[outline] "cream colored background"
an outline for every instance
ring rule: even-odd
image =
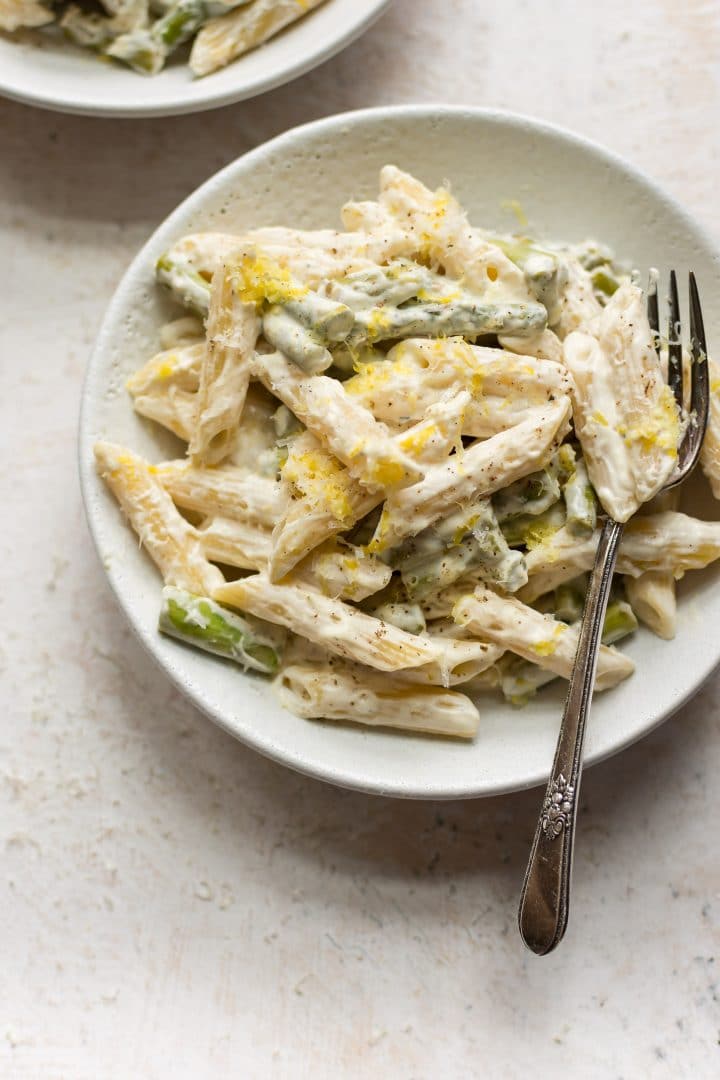
[[[336,111],[389,102],[441,101],[506,107],[562,123],[626,155],[661,181],[719,238],[720,6],[708,2],[480,3],[476,0],[396,0],[387,15],[359,42],[312,74],[255,102],[185,119],[116,122],[68,118],[0,102],[0,364],[3,370],[0,433],[0,610],[1,792],[0,1075],[21,1080],[268,1078],[443,1080],[564,1075],[588,1078],[711,1077],[720,1065],[719,679],[680,714],[640,745],[585,775],[572,923],[563,948],[542,961],[523,952],[514,928],[516,902],[540,793],[462,804],[409,804],[342,792],[282,770],[234,742],[180,699],[135,642],[114,606],[86,532],[76,479],[75,436],[81,375],[103,310],[130,256],[172,206],[217,168],[285,127]]]

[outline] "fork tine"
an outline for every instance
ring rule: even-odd
[[[706,425],[709,406],[709,373],[707,359],[707,349],[702,312],[696,280],[692,270],[689,275],[691,353],[692,357],[690,407],[695,417],[697,431],[704,433]]]
[[[681,322],[676,273],[672,269],[670,275],[669,306],[668,349],[668,382],[673,393],[679,409],[682,410],[684,404],[683,383],[682,346],[680,335],[680,328]]]
[[[647,314],[648,320],[655,342],[655,348],[659,353],[659,320],[658,297],[658,271],[652,268],[649,272],[647,292]]]

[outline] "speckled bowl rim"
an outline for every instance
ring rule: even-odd
[[[720,266],[719,252],[687,211],[648,176],[611,151],[560,126],[509,111],[476,107],[422,104],[372,108],[337,114],[293,128],[235,160],[203,183],[170,214],[149,239],[127,269],[106,311],[85,376],[79,422],[79,469],[82,495],[91,536],[102,562],[98,508],[93,487],[97,482],[93,461],[89,415],[92,409],[90,389],[91,372],[111,343],[107,338],[112,324],[123,309],[129,282],[147,270],[148,252],[162,238],[168,241],[178,235],[178,225],[239,169],[261,161],[266,155],[301,145],[311,135],[325,135],[357,123],[413,118],[419,123],[454,117],[507,125],[564,141],[585,151],[612,170],[619,171],[645,187],[655,199],[667,205],[710,254],[709,258]],[[519,772],[515,782],[498,784],[488,777],[474,785],[459,785],[443,781],[435,785],[389,784],[352,768],[330,770],[319,763],[303,759],[302,755],[278,748],[260,729],[230,720],[207,703],[201,691],[184,676],[181,665],[168,662],[159,655],[156,634],[145,633],[138,624],[112,570],[104,567],[111,587],[120,606],[139,639],[173,684],[215,723],[258,752],[294,770],[341,787],[394,797],[443,800],[498,795],[535,786],[546,782],[552,757],[544,768]],[[658,712],[629,727],[625,736],[586,755],[586,767],[607,759],[650,733],[693,697],[720,663],[720,641],[699,661],[691,681]]]
[[[297,50],[297,58],[274,68],[271,63],[264,74],[244,83],[243,56],[228,67],[186,86],[203,86],[204,93],[195,94],[192,90],[183,92],[181,83],[176,96],[160,102],[152,100],[152,81],[128,71],[127,77],[138,79],[148,90],[148,101],[142,102],[125,100],[121,97],[99,104],[92,97],[92,84],[87,95],[70,94],[50,88],[41,80],[39,70],[28,65],[27,80],[5,74],[0,70],[0,95],[27,105],[64,113],[97,117],[134,118],[147,118],[190,114],[245,101],[277,88],[305,74],[336,55],[367,31],[389,6],[392,0],[366,0],[366,8],[358,11],[350,21],[337,20],[337,31],[329,35],[309,35],[309,40],[315,42],[306,50]],[[249,55],[274,56],[274,42],[279,39],[272,39]],[[296,27],[292,24],[280,36],[292,39]],[[162,72],[152,79],[163,79]],[[16,48],[11,41],[4,43]],[[50,79],[51,84],[62,80]]]

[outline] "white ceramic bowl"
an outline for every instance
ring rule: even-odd
[[[186,63],[172,62],[159,75],[147,78],[119,65],[101,63],[94,54],[66,42],[61,36],[40,31],[29,34],[22,43],[0,36],[0,94],[31,104],[63,112],[120,117],[157,116],[190,113],[245,100],[290,81],[330,58],[363,33],[387,6],[391,0],[329,0],[262,46],[212,75],[195,80]]]
[[[504,201],[518,199],[538,235],[574,240],[592,236],[609,244],[640,267],[675,265],[682,278],[690,267],[698,274],[711,346],[720,321],[719,259],[709,237],[646,177],[607,151],[567,132],[518,116],[475,109],[398,106],[336,116],[295,129],[242,157],[206,182],[177,209],[154,234],[128,270],[106,314],[86,378],[80,428],[80,470],[89,524],[111,584],[137,634],[180,690],[224,728],[263,753],[294,768],[338,784],[374,792],[421,798],[454,798],[498,793],[539,783],[547,777],[562,704],[563,688],[545,691],[525,710],[515,710],[489,697],[483,706],[480,732],[473,745],[299,719],[280,709],[268,684],[231,666],[157,635],[160,578],[92,468],[92,444],[97,437],[120,441],[156,460],[173,451],[159,430],[134,415],[123,387],[127,376],[157,348],[157,330],[170,308],[153,279],[154,260],[176,237],[200,229],[238,230],[277,222],[310,228],[335,224],[341,204],[350,197],[374,197],[380,166],[391,161],[435,186],[447,178],[475,221],[497,227],[513,228]],[[624,647],[637,663],[637,673],[615,690],[597,696],[588,730],[587,761],[594,762],[639,738],[680,706],[696,689],[720,659],[720,591],[710,569],[683,581],[679,635],[669,644],[641,631]],[[702,516],[714,517],[714,503],[700,492]]]

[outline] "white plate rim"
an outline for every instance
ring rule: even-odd
[[[299,57],[296,61],[256,79],[253,83],[240,88],[212,91],[212,75],[206,77],[209,89],[206,96],[195,98],[179,98],[176,102],[163,105],[118,103],[96,106],[89,99],[47,93],[33,87],[29,78],[27,85],[11,81],[0,72],[0,95],[23,104],[65,114],[114,118],[147,118],[193,114],[245,101],[275,89],[302,76],[339,53],[368,30],[381,16],[392,0],[365,0],[370,6],[332,39],[319,39],[315,48]],[[286,36],[293,33],[293,25],[282,31]],[[145,77],[128,71],[129,75],[141,80]],[[242,57],[235,63],[242,64]],[[272,40],[260,49],[272,44]],[[153,78],[162,78],[162,74]]]
[[[125,272],[107,308],[86,371],[82,391],[78,431],[78,448],[80,484],[89,530],[101,564],[102,553],[91,488],[96,479],[87,417],[91,409],[90,374],[106,346],[105,337],[117,311],[123,310],[123,293],[137,272],[146,267],[148,254],[161,235],[176,236],[176,224],[243,163],[301,142],[309,132],[326,134],[339,127],[372,118],[392,119],[414,117],[432,121],[444,117],[471,117],[480,121],[499,122],[550,135],[580,147],[651,189],[656,198],[668,204],[691,232],[702,234],[704,230],[682,204],[647,174],[615,152],[590,139],[561,126],[509,110],[469,106],[424,103],[374,107],[335,114],[294,127],[245,153],[211,176],[176,207],[146,241]],[[157,654],[157,635],[142,632],[110,568],[103,567],[111,588],[134,633],[175,687],[216,724],[257,752],[297,772],[348,789],[376,795],[425,800],[448,800],[495,796],[527,789],[547,783],[551,763],[510,783],[496,783],[486,779],[471,788],[442,784],[423,788],[401,784],[391,786],[349,770],[325,768],[300,761],[251,730],[240,731],[210,706],[190,681]],[[672,697],[667,706],[606,749],[587,753],[584,764],[587,768],[613,756],[651,733],[695,696],[720,664],[720,655],[704,663],[693,684],[683,694]]]

